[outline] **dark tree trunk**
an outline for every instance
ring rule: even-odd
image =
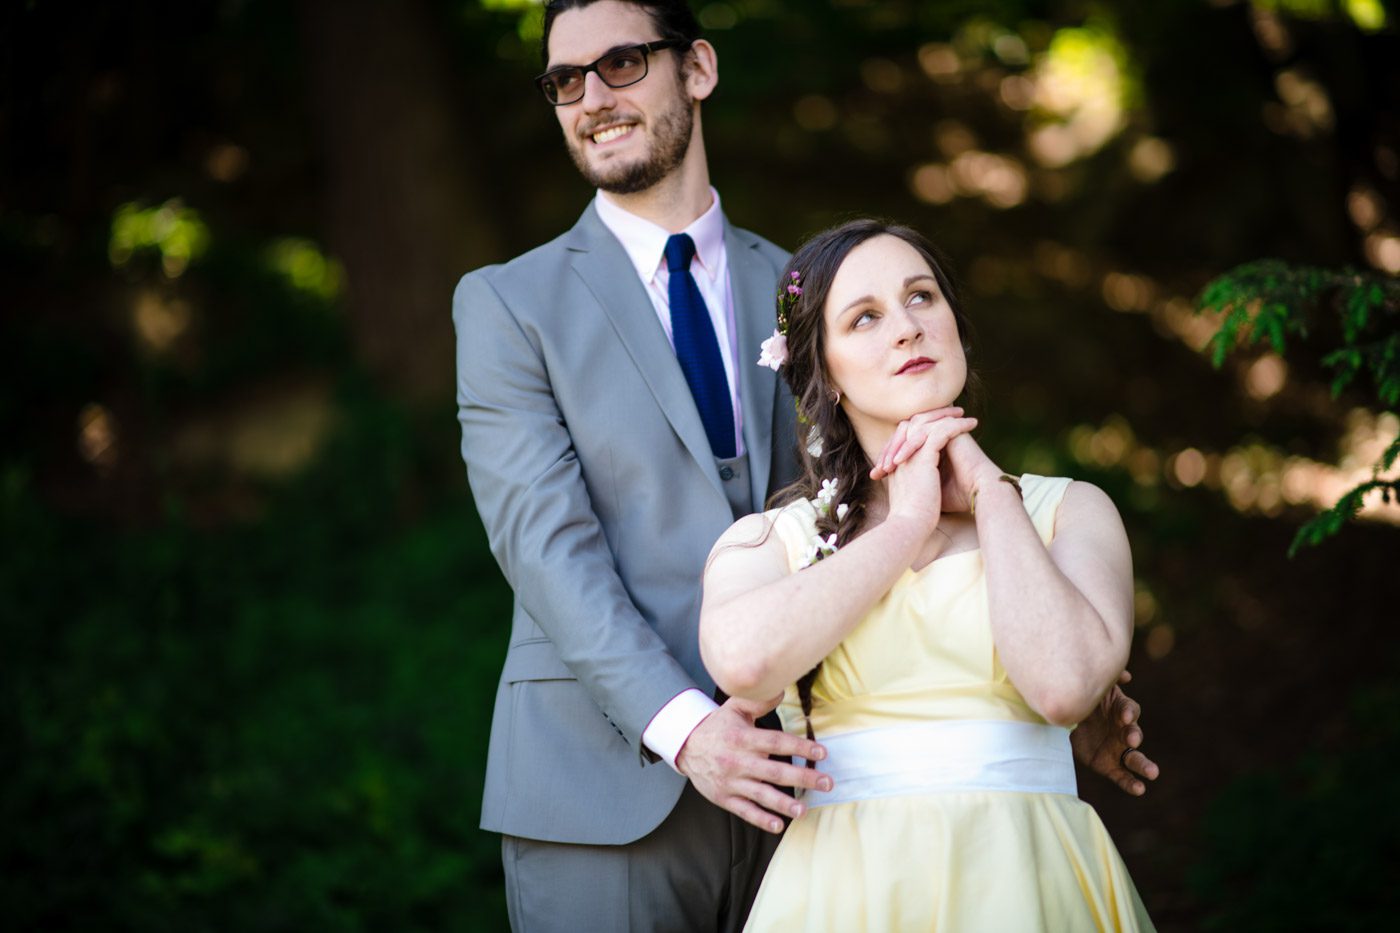
[[[357,352],[379,381],[394,394],[415,401],[439,399],[451,390],[453,368],[450,295],[458,275],[496,255],[494,229],[487,221],[473,157],[463,132],[467,117],[456,104],[455,81],[442,31],[424,0],[304,0],[302,18],[312,110],[318,119],[326,181],[325,202],[330,248],[346,265],[347,307]]]

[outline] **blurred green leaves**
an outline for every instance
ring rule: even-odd
[[[1203,859],[1191,872],[1192,887],[1210,907],[1201,928],[1212,931],[1264,931],[1369,930],[1389,928],[1400,909],[1400,886],[1395,885],[1396,839],[1400,837],[1400,810],[1390,804],[1396,770],[1400,765],[1400,690],[1391,682],[1355,691],[1350,698],[1351,725],[1342,748],[1325,749],[1306,739],[1295,762],[1285,769],[1251,774],[1238,780],[1210,807],[1204,826]]]
[[[265,520],[206,532],[174,515],[151,529],[126,529],[57,517],[40,504],[23,471],[6,467],[0,487],[0,596],[6,604],[0,726],[11,750],[0,855],[7,867],[0,889],[11,922],[24,929],[76,929],[100,916],[104,928],[154,931],[202,929],[323,930],[504,928],[497,845],[476,827],[490,709],[510,607],[464,490],[415,499],[424,482],[423,432],[371,397],[347,388],[337,402],[350,415],[315,467],[271,493]]]
[[[1208,283],[1199,300],[1200,310],[1222,315],[1220,327],[1208,344],[1213,365],[1218,369],[1233,350],[1267,340],[1276,353],[1284,354],[1292,338],[1305,339],[1323,323],[1316,318],[1328,311],[1340,322],[1341,346],[1324,353],[1320,363],[1333,373],[1331,391],[1334,397],[1355,384],[1362,374],[1371,376],[1368,388],[1384,409],[1393,411],[1400,402],[1400,279],[1348,269],[1337,271],[1308,266],[1294,266],[1278,260],[1264,260],[1240,266]],[[1300,528],[1288,552],[1293,556],[1301,546],[1316,545],[1336,534],[1360,509],[1366,495],[1378,491],[1385,503],[1400,497],[1400,479],[1383,479],[1381,474],[1391,470],[1400,454],[1399,436],[1387,446],[1372,470],[1372,478],[1349,489],[1336,503]]]
[[[283,275],[291,286],[316,297],[330,304],[340,295],[344,277],[344,271],[340,263],[325,256],[314,242],[304,238],[282,238],[268,247],[268,257],[272,268]]]
[[[112,265],[117,268],[125,268],[139,251],[152,248],[159,253],[162,271],[170,278],[179,278],[191,262],[206,251],[210,239],[209,230],[197,211],[185,207],[179,199],[172,199],[156,207],[145,207],[135,202],[123,204],[113,216],[108,254]]]
[[[520,40],[527,44],[537,43],[542,36],[544,0],[476,0],[483,10],[518,13],[517,34]]]
[[[1081,26],[1056,29],[1047,49],[1039,58],[1035,69],[1039,84],[1035,97],[1039,122],[1046,125],[1032,139],[1032,147],[1047,165],[1062,165],[1095,152],[1122,129],[1127,112],[1139,97],[1127,52],[1107,22],[1096,21]]]
[[[1282,13],[1296,18],[1313,20],[1330,18],[1340,13],[1348,18],[1359,28],[1370,33],[1385,28],[1387,18],[1385,6],[1382,0],[1251,0],[1251,5],[1260,10]]]

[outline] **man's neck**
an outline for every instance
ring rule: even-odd
[[[673,233],[681,232],[711,208],[713,199],[703,145],[694,145],[699,142],[698,137],[693,140],[691,151],[681,166],[647,190],[628,194],[602,192],[602,196],[626,211],[651,222]]]

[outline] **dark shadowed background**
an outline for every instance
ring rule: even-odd
[[[462,272],[521,253],[568,228],[591,197],[564,154],[554,117],[529,81],[538,68],[538,8],[526,0],[242,0],[109,3],[13,0],[0,13],[0,758],[0,902],[13,930],[427,930],[504,928],[498,840],[476,830],[490,708],[511,605],[475,515],[456,446],[450,293]],[[1400,506],[1369,495],[1359,519],[1320,545],[1286,556],[1297,528],[1364,478],[1400,432],[1395,393],[1363,374],[1334,394],[1335,350],[1360,340],[1337,308],[1361,314],[1377,367],[1395,362],[1400,263],[1400,6],[1390,0],[868,2],[860,0],[702,0],[694,6],[720,54],[721,90],[703,109],[712,172],[730,219],[785,246],[855,212],[883,214],[922,228],[950,254],[979,331],[986,445],[1006,468],[1092,479],[1113,495],[1131,531],[1138,580],[1133,694],[1162,777],[1141,800],[1082,775],[1161,930],[1373,929],[1400,912],[1400,825],[1394,792],[1400,756]],[[1205,286],[1244,263],[1272,258],[1266,277],[1317,266],[1375,299],[1280,300],[1295,327],[1212,362],[1205,349],[1222,316],[1196,309]],[[1226,305],[1268,310],[1226,279]]]

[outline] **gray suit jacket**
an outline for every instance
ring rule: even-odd
[[[624,250],[590,205],[572,231],[506,264],[476,270],[461,279],[454,296],[462,450],[473,493],[494,553],[515,595],[511,637],[494,711],[481,824],[487,830],[548,841],[612,844],[634,841],[654,829],[675,805],[685,781],[664,763],[647,764],[640,736],[656,712],[685,688],[714,689],[699,657],[697,633],[701,572],[710,547],[733,520],[701,420],[651,302]],[[725,237],[737,325],[743,430],[755,506],[794,476],[795,449],[792,399],[775,372],[756,364],[760,343],[774,330],[776,282],[788,255],[765,239],[726,224]]]

